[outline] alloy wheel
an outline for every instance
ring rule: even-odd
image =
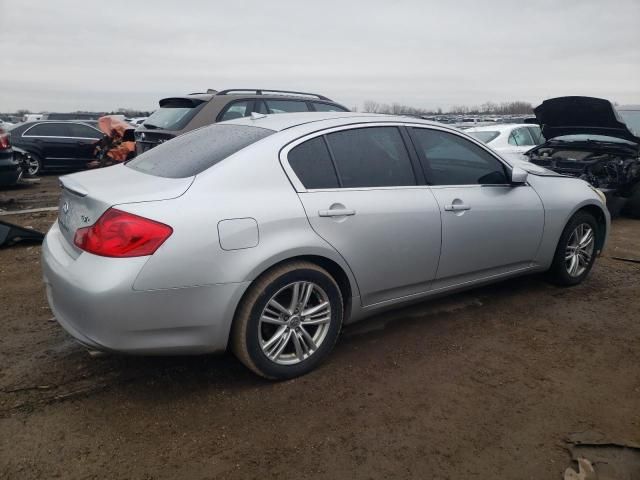
[[[267,303],[260,316],[258,332],[260,346],[265,356],[275,363],[282,365],[292,365],[304,361],[316,352],[322,344],[327,336],[331,321],[331,305],[327,293],[318,285],[312,282],[299,281],[290,284],[279,290]]]
[[[588,269],[593,255],[595,242],[595,237],[593,228],[588,223],[582,223],[574,229],[569,238],[565,252],[565,267],[568,274],[572,277],[579,277]]]
[[[40,166],[38,160],[30,156],[29,156],[27,160],[27,174],[30,176],[34,176],[39,172]]]

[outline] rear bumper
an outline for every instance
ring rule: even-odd
[[[17,183],[21,176],[21,170],[18,164],[13,162],[13,154],[11,153],[7,154],[3,153],[0,156],[0,186],[8,186],[13,185]]]
[[[56,223],[48,233],[43,244],[42,266],[49,304],[60,325],[83,345],[94,350],[139,354],[193,354],[224,351],[227,345],[231,324],[236,307],[249,282],[158,290],[134,291],[132,285],[148,257],[125,259],[111,259],[83,253],[76,257],[70,250]]]

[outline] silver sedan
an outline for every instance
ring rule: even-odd
[[[178,137],[122,165],[61,177],[60,217],[47,234],[43,249],[43,271],[50,305],[61,326],[90,350],[147,354],[221,352],[230,347],[246,366],[269,379],[291,378],[314,369],[331,352],[342,326],[388,308],[519,275],[545,271],[556,285],[575,285],[585,280],[606,240],[610,222],[603,195],[584,181],[562,176],[531,164],[508,162],[478,141],[454,129],[408,117],[366,115],[351,113],[304,113],[254,116],[206,127]]]

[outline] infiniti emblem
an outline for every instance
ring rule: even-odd
[[[69,210],[69,205],[67,201],[65,201],[62,206],[62,209],[64,214],[68,214]]]

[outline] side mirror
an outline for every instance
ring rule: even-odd
[[[528,176],[528,172],[520,168],[516,167],[514,167],[511,171],[511,183],[514,185],[521,185],[526,183]]]

